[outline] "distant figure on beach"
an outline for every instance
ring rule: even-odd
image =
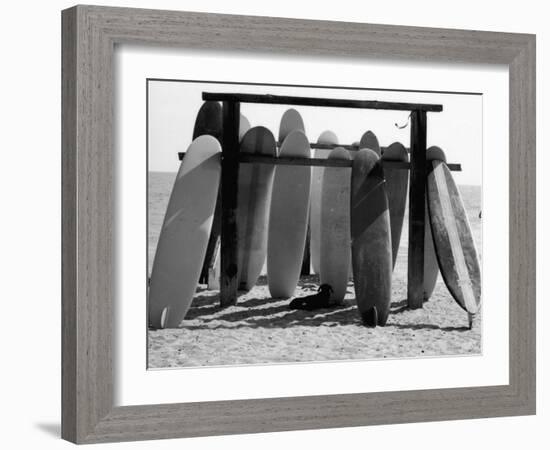
[[[482,212],[480,209],[479,215],[479,219],[483,218],[482,217]]]
[[[298,309],[311,311],[312,310],[324,308],[329,308],[335,305],[330,303],[330,298],[333,291],[332,287],[328,284],[322,284],[319,288],[317,294],[312,295],[304,297],[296,298],[291,301],[289,305],[289,309]]]

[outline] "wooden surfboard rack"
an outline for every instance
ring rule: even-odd
[[[360,100],[229,93],[215,93],[203,92],[202,97],[203,101],[218,101],[223,103],[222,166],[221,179],[221,251],[220,302],[222,307],[236,304],[238,287],[237,270],[237,226],[236,219],[239,164],[246,163],[276,164],[325,167],[351,167],[352,162],[314,158],[269,157],[239,153],[239,141],[240,103],[249,103],[381,110],[410,111],[411,135],[410,162],[382,162],[388,167],[410,170],[409,197],[409,227],[407,300],[409,308],[421,308],[423,303],[425,204],[427,169],[426,156],[427,112],[443,112],[443,105]],[[353,151],[359,149],[354,145],[312,144],[310,148],[331,149],[337,147],[343,147]],[[460,164],[448,164],[449,168],[456,171],[461,170]],[[184,154],[180,153],[178,157],[183,158]]]

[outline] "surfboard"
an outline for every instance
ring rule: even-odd
[[[351,258],[350,215],[350,184],[351,168],[325,167],[322,180],[320,215],[320,267],[319,276],[321,284],[329,284],[332,288],[331,300],[336,303],[342,303],[346,293],[349,274],[349,266]],[[351,160],[350,152],[341,147],[337,147],[328,154],[328,159],[335,160]]]
[[[207,283],[213,290],[215,286],[219,286],[219,279],[218,282],[209,280],[211,272],[215,276],[219,277],[219,273],[216,275],[215,266],[216,262],[215,258],[220,245],[221,223],[221,191],[219,191],[217,199],[213,222],[205,256],[199,280],[199,283]],[[250,128],[250,121],[242,114],[240,114],[239,141]],[[197,129],[197,121],[194,129]]]
[[[294,130],[301,130],[305,135],[305,128],[303,120],[299,112],[294,109],[287,109],[281,118],[278,137],[279,146],[282,145],[286,137]],[[304,274],[310,274],[310,243],[309,222],[306,237],[306,242],[304,248],[304,252],[302,260],[302,267],[300,272]]]
[[[270,204],[274,171],[275,165],[253,163],[255,164],[241,164],[239,170],[237,209],[238,259],[238,269],[239,289],[244,290],[250,290],[255,284],[260,274],[266,259],[267,245],[267,234]],[[254,127],[245,133],[240,145],[240,152],[262,155],[276,156],[276,144],[273,134],[266,127]]]
[[[390,228],[390,215],[382,165],[378,155],[371,149],[362,149],[357,152],[352,164],[351,187],[351,224],[352,256],[355,292],[358,310],[365,325],[373,327],[380,325],[385,325],[389,314],[391,297],[392,259],[392,252]]]
[[[201,106],[197,114],[194,125],[192,139],[194,140],[200,136],[206,135],[210,135],[214,137],[221,143],[223,130],[223,110],[221,104],[215,101],[206,101]],[[215,213],[208,244],[199,279],[199,283],[205,283],[208,278],[208,270],[213,253],[219,239],[219,233],[221,213],[219,200],[216,205]]]
[[[478,312],[481,299],[481,274],[478,256],[469,222],[460,193],[445,162],[438,159],[430,162],[431,168],[427,178],[428,201],[430,221],[433,240],[441,274],[446,285],[456,302],[472,316]]]
[[[385,167],[384,172],[386,183],[386,189],[388,200],[390,216],[392,251],[392,266],[394,269],[399,248],[407,198],[408,184],[408,170],[398,169],[393,169],[389,167]],[[382,157],[383,161],[409,162],[408,152],[400,142],[395,142],[387,148]]]
[[[381,149],[378,140],[376,136],[373,132],[369,130],[363,134],[360,140],[359,145],[359,149],[367,148],[373,150],[379,157],[381,154]]]
[[[220,253],[221,249],[219,244],[216,248],[214,253],[212,257],[211,267],[209,267],[208,272],[208,277],[207,288],[210,290],[220,290],[221,261],[221,257]]]
[[[239,133],[239,140],[240,142],[246,133],[251,127],[250,121],[249,121],[247,117],[242,114],[240,114]]]
[[[151,273],[148,298],[150,326],[157,328],[173,328],[178,326],[189,309],[195,292],[205,254],[213,218],[221,171],[220,158],[221,147],[217,139],[208,135],[203,135],[194,140],[188,149],[179,169],[169,201],[160,234]]]
[[[275,168],[272,191],[268,230],[267,270],[269,290],[273,298],[287,298],[292,296],[299,280],[303,259],[308,223],[310,191],[311,168],[307,166],[288,166],[280,165]],[[279,156],[310,158],[310,149],[308,139],[302,131],[294,130],[287,135],[279,151]]]
[[[205,101],[202,105],[198,112],[196,117],[192,136],[193,140],[202,135],[210,135],[216,138],[220,143],[222,138],[223,122],[222,106],[219,102],[213,101]]]
[[[430,223],[428,202],[426,193],[425,210],[425,227],[424,250],[424,281],[423,285],[424,291],[424,301],[428,301],[433,293],[437,280],[439,272],[437,257],[435,251]],[[426,150],[426,159],[429,165],[429,161],[440,160],[446,162],[446,157],[443,151],[439,147],[433,146]]]
[[[305,128],[303,120],[301,116],[297,110],[292,108],[285,111],[282,115],[279,128],[278,141],[281,146],[285,139],[292,131],[296,130],[300,130],[305,133]]]
[[[314,273],[319,274],[320,270],[321,218],[320,208],[321,204],[321,198],[322,180],[324,171],[324,167],[312,167],[310,205],[310,251],[312,268]],[[316,141],[320,144],[338,144],[338,138],[334,132],[327,130],[322,133]],[[316,149],[313,153],[313,158],[327,158],[330,152],[326,150]]]
[[[428,201],[426,196],[425,205],[425,226],[424,249],[424,270],[423,293],[423,300],[428,301],[432,295],[436,285],[439,272],[439,269],[433,241],[430,222]]]

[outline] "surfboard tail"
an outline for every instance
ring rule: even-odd
[[[362,320],[364,324],[368,327],[376,327],[378,324],[378,311],[375,305],[361,315]]]

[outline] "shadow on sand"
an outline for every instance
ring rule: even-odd
[[[193,330],[200,329],[225,328],[283,328],[295,326],[330,326],[350,324],[360,324],[361,322],[354,305],[350,304],[312,311],[296,310],[291,310],[287,307],[290,301],[270,298],[256,298],[246,299],[237,303],[238,310],[220,308],[219,303],[219,296],[215,294],[210,296],[197,296],[187,314],[185,320],[190,321],[196,320],[201,323],[189,323],[184,325],[185,328]]]
[[[397,324],[393,323],[386,326],[390,327],[394,327],[399,329],[422,330],[438,330],[446,332],[465,332],[470,331],[470,328],[466,326],[456,327],[441,327],[437,325],[433,324],[427,324],[423,323],[415,324]]]
[[[343,305],[313,311],[291,310],[288,307],[291,299],[256,298],[241,298],[233,308],[222,308],[219,303],[219,293],[215,291],[209,291],[205,289],[198,289],[191,307],[187,313],[183,327],[190,330],[216,329],[263,328],[267,329],[295,327],[293,326],[329,327],[345,325],[363,326],[354,301],[347,299]],[[469,327],[443,327],[433,324],[418,323],[412,324],[395,323],[389,322],[385,328],[420,330],[460,331],[459,332],[469,331]],[[407,299],[392,302],[390,315],[398,315],[408,310]],[[317,291],[318,283],[314,278],[310,279],[301,279],[300,284],[301,290]],[[267,282],[266,277],[260,277],[257,284],[265,286]]]

